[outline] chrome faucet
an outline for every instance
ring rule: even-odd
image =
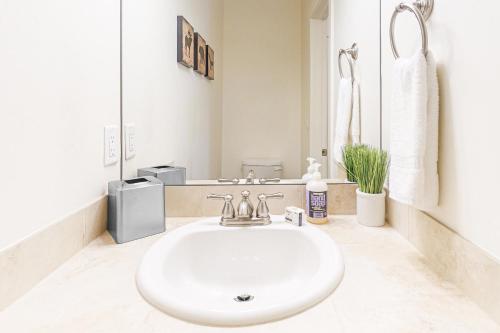
[[[246,184],[254,184],[255,174],[254,170],[252,169],[251,169],[245,179],[246,179]]]
[[[261,178],[259,179],[258,180],[259,184],[278,183],[282,180],[279,178]],[[219,183],[230,183],[236,185],[240,183],[240,179],[238,178],[228,179],[230,178],[220,178],[216,180]],[[255,174],[253,170],[250,170],[249,174],[244,178],[245,180],[245,184],[255,184]]]
[[[238,206],[237,214],[232,203],[233,195],[229,194],[218,195],[216,194],[209,194],[206,199],[217,199],[224,200],[224,205],[222,211],[221,222],[219,223],[223,226],[252,226],[267,225],[271,223],[269,208],[265,199],[274,198],[278,198],[283,199],[284,197],[283,193],[267,194],[259,194],[258,196],[259,202],[256,211],[255,217],[253,218],[254,208],[249,197],[251,192],[245,190],[241,192],[242,198]]]

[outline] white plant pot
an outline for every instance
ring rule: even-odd
[[[370,194],[362,192],[358,189],[356,190],[357,198],[357,222],[365,226],[374,227],[382,227],[385,223],[385,202],[386,192],[378,194]]]

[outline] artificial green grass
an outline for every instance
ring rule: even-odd
[[[389,164],[389,156],[387,151],[363,145],[349,145],[344,147],[343,151],[344,153],[344,167],[347,173],[348,181],[357,182],[360,190],[365,193],[372,194],[377,194],[382,193],[388,170]]]

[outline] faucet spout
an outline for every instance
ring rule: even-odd
[[[255,173],[253,169],[251,169],[245,179],[246,179],[246,184],[254,184],[255,177]]]

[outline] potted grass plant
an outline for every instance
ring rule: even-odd
[[[354,170],[354,162],[357,155],[359,151],[367,148],[367,146],[362,144],[357,144],[355,145],[346,145],[342,148],[343,152],[343,165],[339,165],[345,170],[347,177],[348,182],[356,183],[357,181]]]
[[[357,196],[357,219],[360,224],[373,227],[383,226],[385,222],[385,197],[384,184],[386,179],[389,163],[389,156],[386,151],[371,147],[361,145],[359,146],[345,147],[344,152],[344,156],[344,166],[348,175],[351,175],[352,179],[358,183]]]

